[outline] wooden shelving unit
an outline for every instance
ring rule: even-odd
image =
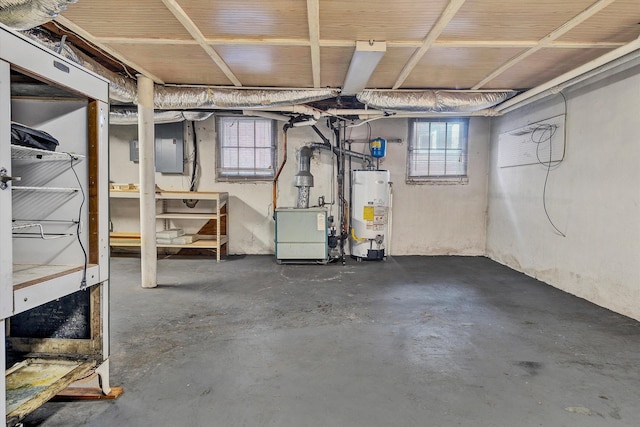
[[[196,242],[183,244],[163,243],[156,243],[157,248],[190,249],[211,249],[216,251],[216,259],[220,262],[222,249],[229,242],[226,233],[226,224],[228,204],[228,192],[193,192],[171,191],[160,191],[156,193],[157,209],[156,219],[162,222],[162,229],[167,229],[178,222],[199,220],[200,221],[215,221],[215,233],[210,235],[198,234]],[[140,247],[140,235],[134,232],[112,232],[110,242],[111,247]],[[111,199],[139,199],[139,191],[111,189],[110,194]],[[189,208],[182,203],[183,200],[195,200],[212,203],[207,207],[203,207]]]

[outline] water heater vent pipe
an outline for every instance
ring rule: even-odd
[[[305,209],[309,207],[309,193],[310,187],[314,187],[313,176],[310,172],[310,166],[312,151],[309,147],[303,146],[299,152],[298,172],[294,177],[294,184],[298,189],[298,195],[296,204],[296,208],[301,209]]]

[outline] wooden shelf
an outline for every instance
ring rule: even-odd
[[[13,281],[14,289],[24,287],[35,282],[43,282],[67,274],[82,270],[84,266],[70,265],[50,265],[28,264],[13,264]]]
[[[136,191],[126,191],[114,190],[110,190],[110,198],[116,198],[135,199],[139,199],[139,193]]]
[[[226,214],[222,214],[218,215],[213,213],[179,213],[165,213],[157,214],[156,217],[158,219],[186,219],[184,220],[201,219],[205,220],[214,219],[218,219],[219,216],[222,217],[226,216]]]
[[[88,263],[85,276],[84,271],[84,265],[46,265],[24,264],[13,264],[13,303],[14,315],[71,294],[80,290],[82,286],[82,280],[86,278],[85,288],[99,283],[99,265]]]
[[[195,192],[173,191],[161,191],[156,194],[156,198],[160,199],[175,200],[189,199],[206,200],[212,200],[221,202],[221,208],[226,202],[228,198],[228,193],[224,192]]]
[[[200,236],[201,239],[189,244],[163,244],[157,243],[155,247],[170,248],[182,248],[205,249],[218,249],[218,247],[228,242],[227,236],[221,236],[219,241],[216,239],[209,239],[214,236]],[[141,243],[139,238],[119,238],[115,237],[110,239],[110,245],[113,247],[140,247]]]
[[[226,205],[228,201],[228,192],[196,192],[174,191],[156,191],[155,196],[156,201],[162,201],[161,207],[158,203],[156,219],[165,221],[165,228],[169,228],[171,220],[189,221],[194,220],[208,221],[216,220],[215,234],[198,235],[199,240],[188,244],[177,244],[157,243],[156,247],[160,248],[193,249],[215,249],[217,261],[220,261],[221,247],[229,242],[225,227],[221,227],[222,220],[227,218]],[[141,247],[139,233],[119,232],[112,232],[110,242],[110,247]],[[140,195],[136,185],[122,184],[113,184],[115,188],[110,189],[110,198],[115,199],[139,199]],[[194,209],[188,208],[179,203],[183,200],[192,200],[214,202],[207,204],[205,208],[201,205]]]
[[[186,199],[209,200],[219,201],[220,207],[224,206],[228,200],[228,192],[195,192],[173,191],[160,191],[155,193],[155,198],[159,200],[181,200]],[[126,190],[110,189],[110,198],[122,198],[137,199],[141,196],[138,190]]]

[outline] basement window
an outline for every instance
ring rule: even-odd
[[[468,182],[467,175],[468,119],[464,118],[454,119],[410,119],[409,124],[409,134],[407,176],[407,183],[464,183]]]
[[[269,119],[246,117],[234,117],[224,116],[217,119],[218,139],[218,178],[232,180],[237,179],[252,180],[271,179],[274,175],[274,167],[276,156],[276,127],[274,121]]]

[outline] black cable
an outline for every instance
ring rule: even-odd
[[[562,159],[553,162],[552,139],[557,130],[557,125],[544,124],[536,126],[531,134],[531,140],[536,146],[536,156],[539,163],[547,168],[544,182],[542,200],[543,198],[543,208],[546,216],[549,222],[559,235],[566,238],[566,236],[554,223],[551,218],[547,208],[546,195],[547,186],[550,173],[552,167],[556,167],[564,160]],[[547,163],[540,158],[539,151],[541,144],[549,141],[549,159]],[[566,121],[567,107],[567,102],[566,98],[562,92],[559,92],[562,96],[564,100],[564,107],[565,123]],[[563,135],[565,143],[566,145],[566,122],[565,124]],[[539,133],[539,137],[535,136]],[[548,133],[548,137],[544,136]]]
[[[198,147],[195,121],[192,121],[193,141],[194,151],[194,155],[192,173],[190,191],[194,192],[196,188],[196,176],[198,168]]]
[[[546,204],[546,192],[548,180],[551,168],[551,164],[552,150],[551,142],[550,140],[549,153],[549,163],[547,164],[547,168],[543,190],[543,205],[544,211],[549,222],[552,226],[563,238],[567,236],[561,231],[557,227],[552,220],[548,212]]]
[[[546,165],[552,163],[551,157],[548,163],[541,159],[539,153],[539,149],[541,145],[546,142],[549,142],[551,152],[551,141],[557,130],[557,125],[545,124],[540,124],[535,127],[531,133],[530,139],[536,146],[536,157],[538,162],[544,166],[548,166]],[[558,163],[561,161],[556,161],[554,163]],[[544,135],[548,133],[548,137]],[[541,136],[537,137],[538,133]]]
[[[78,184],[82,197],[81,203],[79,208],[78,219],[76,230],[76,236],[79,244],[84,256],[84,262],[83,273],[80,286],[80,289],[84,290],[87,285],[87,275],[88,259],[88,255],[80,236],[81,228],[82,209],[86,201],[85,193],[78,175],[74,167],[74,160],[78,159],[71,154],[67,152],[66,154],[70,156],[70,166]]]

